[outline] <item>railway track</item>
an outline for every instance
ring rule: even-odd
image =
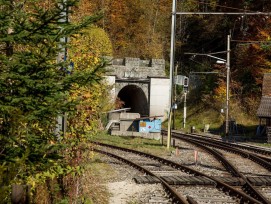
[[[236,148],[247,150],[251,152],[258,153],[264,155],[271,156],[271,150],[269,148],[265,148],[253,145],[246,144],[242,143],[238,143],[226,142],[221,139],[223,138],[218,137],[214,137],[197,134],[190,134],[190,135],[194,135],[192,136],[197,137],[209,141],[207,140],[217,141],[218,143],[222,143],[227,144],[227,143],[234,147],[238,147]],[[173,131],[174,133],[178,133],[178,131]],[[163,132],[166,133],[166,131]],[[189,134],[185,134],[188,135],[189,135]]]
[[[269,151],[266,149],[259,148],[260,150],[259,152],[257,147],[252,147],[246,146],[244,149],[244,145],[240,145],[235,144],[232,146],[228,143],[224,144],[225,142],[217,140],[213,138],[205,137],[207,138],[196,135],[194,138],[193,135],[179,133],[173,132],[172,137],[192,144],[211,154],[231,173],[233,177],[237,177],[241,178],[244,182],[242,186],[243,191],[249,194],[255,198],[263,203],[270,203],[270,195],[265,191],[271,191],[271,189],[265,187],[265,180],[269,180],[271,178],[270,167],[270,163],[267,158],[260,155],[269,155]],[[256,163],[262,166],[262,167],[268,171],[261,170],[268,175],[266,177],[262,176],[265,174],[261,173],[259,178],[255,177],[247,177],[244,168],[242,173],[237,169],[241,166],[238,164],[234,165],[226,159],[223,155],[230,154],[226,152],[229,152],[240,155],[245,158],[247,158]],[[263,187],[257,189],[255,180],[262,180]],[[253,164],[251,166],[247,164],[245,169],[250,170]],[[233,163],[236,159],[235,155],[232,159]],[[256,155],[255,153],[256,149],[258,151]],[[251,173],[255,173],[252,170]],[[265,198],[269,196],[269,199]],[[250,163],[249,161],[245,164]],[[238,168],[234,167],[237,166]]]
[[[259,197],[260,194],[257,191],[253,193],[254,198],[241,190],[240,186],[245,186],[247,184],[243,177],[242,179],[235,177],[235,179],[224,179],[218,176],[216,177],[208,175],[170,160],[159,157],[134,150],[114,146],[95,142],[93,143],[97,145],[95,151],[112,156],[121,160],[126,163],[128,163],[132,166],[146,173],[146,176],[137,176],[133,179],[139,183],[154,183],[161,182],[168,193],[172,198],[172,203],[206,203],[208,200],[208,203],[265,203],[264,197]],[[102,147],[107,149],[107,151],[99,149]],[[229,174],[235,174],[233,169]],[[143,165],[146,170],[140,169]],[[234,188],[233,185],[239,186]],[[253,192],[250,188],[249,192]],[[169,190],[171,188],[174,190]]]
[[[157,176],[147,169],[135,163],[130,160],[126,159],[125,158],[109,152],[94,148],[93,150],[99,153],[101,153],[117,159],[135,168],[141,172],[143,172],[146,174],[151,176],[156,179],[157,182],[161,182],[165,190],[170,196],[173,202],[186,204],[188,203],[183,196],[178,193],[166,182],[164,180]]]
[[[195,137],[192,135],[173,132],[172,137],[176,139],[180,139],[193,142],[196,143],[200,143],[205,146],[208,146],[223,150],[234,153],[240,155],[245,158],[247,158],[257,163],[268,170],[271,171],[271,160],[270,158],[265,156],[259,155],[259,151],[258,154],[254,154],[255,148],[246,147],[246,151],[242,149],[245,147],[241,146],[240,147],[236,144],[234,144],[221,141],[214,140],[207,138],[199,137]],[[268,151],[263,151],[265,152],[264,155]],[[166,133],[166,130],[162,132]]]
[[[224,141],[221,138],[219,139],[216,137],[205,136],[196,134],[184,134],[177,131],[173,131],[172,134],[173,137],[177,138],[181,135],[192,139],[198,140],[202,142],[210,143],[211,144],[209,145],[214,147],[216,145],[221,147],[221,145],[227,149],[232,149],[230,148],[237,149],[237,154],[239,151],[238,150],[241,150],[240,152],[244,152],[240,154],[243,154],[244,156],[248,156],[249,155],[252,160],[255,156],[258,157],[268,163],[271,163],[271,157],[270,159],[271,153],[271,152],[270,148],[266,148],[260,147],[253,145],[244,144],[240,143],[236,143]],[[162,133],[164,134],[168,134],[166,133],[168,132],[163,130]]]

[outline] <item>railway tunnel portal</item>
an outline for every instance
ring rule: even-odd
[[[131,108],[129,112],[139,113],[141,117],[150,116],[164,116],[160,119],[165,120],[167,117],[167,113],[169,105],[170,100],[169,99],[170,81],[168,77],[166,77],[165,70],[165,61],[161,59],[141,60],[138,58],[126,58],[122,59],[111,59],[111,65],[108,67],[107,78],[109,82],[113,88],[111,93],[113,98],[116,100],[118,97],[123,103],[123,108]]]
[[[129,111],[136,113],[140,113],[141,116],[148,116],[149,110],[148,105],[148,101],[146,96],[143,90],[137,85],[126,85],[126,86],[122,88],[119,92],[117,96],[120,100],[124,102],[123,107],[124,108],[131,108],[131,110]]]

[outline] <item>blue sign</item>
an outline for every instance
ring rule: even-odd
[[[144,119],[146,120],[140,120],[139,123],[139,132],[151,133],[152,132],[161,132],[161,120],[159,119],[155,119],[151,121],[148,119]]]

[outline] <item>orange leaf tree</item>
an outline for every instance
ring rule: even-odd
[[[99,128],[101,116],[101,112],[104,112],[109,109],[113,106],[110,102],[110,95],[108,91],[111,88],[107,86],[105,79],[102,82],[91,84],[91,86],[85,86],[79,88],[75,87],[74,91],[71,92],[70,97],[71,100],[78,100],[77,110],[73,116],[69,118],[69,123],[72,128],[70,134],[78,136],[83,133],[90,132],[95,133]],[[103,66],[104,61],[100,56],[105,56],[112,55],[112,46],[110,41],[107,35],[103,29],[94,26],[84,30],[82,34],[78,35],[71,39],[71,46],[69,50],[69,59],[73,62],[75,71],[86,71],[95,72],[97,68]],[[100,69],[96,74],[100,77],[104,77],[104,69]],[[88,80],[92,80],[91,78]]]

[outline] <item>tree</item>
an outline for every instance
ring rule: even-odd
[[[108,34],[112,43],[115,57],[126,57],[124,56],[147,58],[168,58],[168,54],[170,30],[170,22],[169,18],[171,10],[171,0],[146,0],[148,1],[138,0],[134,1],[130,0],[122,1],[124,0],[95,0],[87,1],[85,0],[86,8],[90,8],[89,12],[95,12],[102,9],[104,17],[100,24]]]
[[[180,18],[181,26],[177,23],[177,33],[176,54],[179,58],[178,61],[180,62],[183,73],[187,73],[191,70],[196,71],[217,71],[220,73],[216,79],[208,81],[208,85],[209,97],[212,102],[216,102],[218,107],[223,105],[226,92],[225,73],[224,66],[215,66],[215,60],[208,57],[202,57],[198,56],[194,58],[189,55],[182,55],[186,52],[205,53],[211,53],[223,51],[227,50],[226,43],[227,35],[231,33],[231,79],[230,84],[231,101],[239,101],[245,109],[254,114],[257,107],[257,102],[261,94],[260,90],[262,82],[262,77],[264,72],[270,72],[270,53],[269,44],[271,31],[269,18],[260,15],[251,16],[221,15],[185,15]],[[242,1],[223,0],[217,1],[200,1],[196,3],[192,0],[188,0],[178,4],[182,10],[189,11],[200,11],[204,12],[209,11],[236,12],[249,11],[262,12],[270,10],[270,4],[267,4],[265,0],[249,1],[244,0]],[[218,54],[217,57],[226,59],[226,54]],[[206,95],[206,91],[201,92]],[[200,98],[206,98],[201,96]]]
[[[23,2],[19,1],[0,1],[0,46],[1,50],[0,55],[0,62],[1,66],[0,77],[0,176],[6,178],[3,186],[10,186],[11,183],[26,183],[34,185],[36,182],[48,177],[55,177],[57,174],[57,169],[64,167],[66,163],[60,162],[62,158],[59,150],[62,145],[55,133],[56,123],[56,117],[65,113],[71,113],[75,111],[77,102],[76,100],[66,100],[69,93],[76,88],[102,80],[100,73],[104,64],[97,65],[97,68],[90,70],[76,70],[70,75],[66,74],[67,61],[56,61],[57,56],[67,47],[67,42],[61,40],[80,32],[81,29],[86,27],[100,19],[101,15],[89,17],[79,23],[75,24],[65,20],[63,14],[72,12],[71,8],[77,4],[77,0],[52,0],[48,7],[43,7],[38,0],[28,0]],[[8,199],[5,196],[3,200]]]
[[[69,123],[72,124],[76,131],[81,130],[80,134],[91,131],[99,129],[99,123],[101,118],[100,113],[105,112],[112,108],[113,103],[110,103],[110,98],[111,96],[108,91],[110,88],[107,84],[105,80],[104,80],[98,84],[92,84],[88,86],[81,87],[71,92],[70,98],[74,100],[78,100],[79,102],[77,106],[78,108],[74,116],[70,118]],[[76,36],[75,38],[71,39],[71,45],[69,53],[70,59],[74,64],[74,69],[78,71],[92,71],[96,69],[96,67],[100,65],[102,61],[101,57],[112,56],[112,45],[107,35],[104,30],[95,26],[93,26],[84,30],[82,34]],[[99,72],[99,76],[103,77],[104,72]]]

